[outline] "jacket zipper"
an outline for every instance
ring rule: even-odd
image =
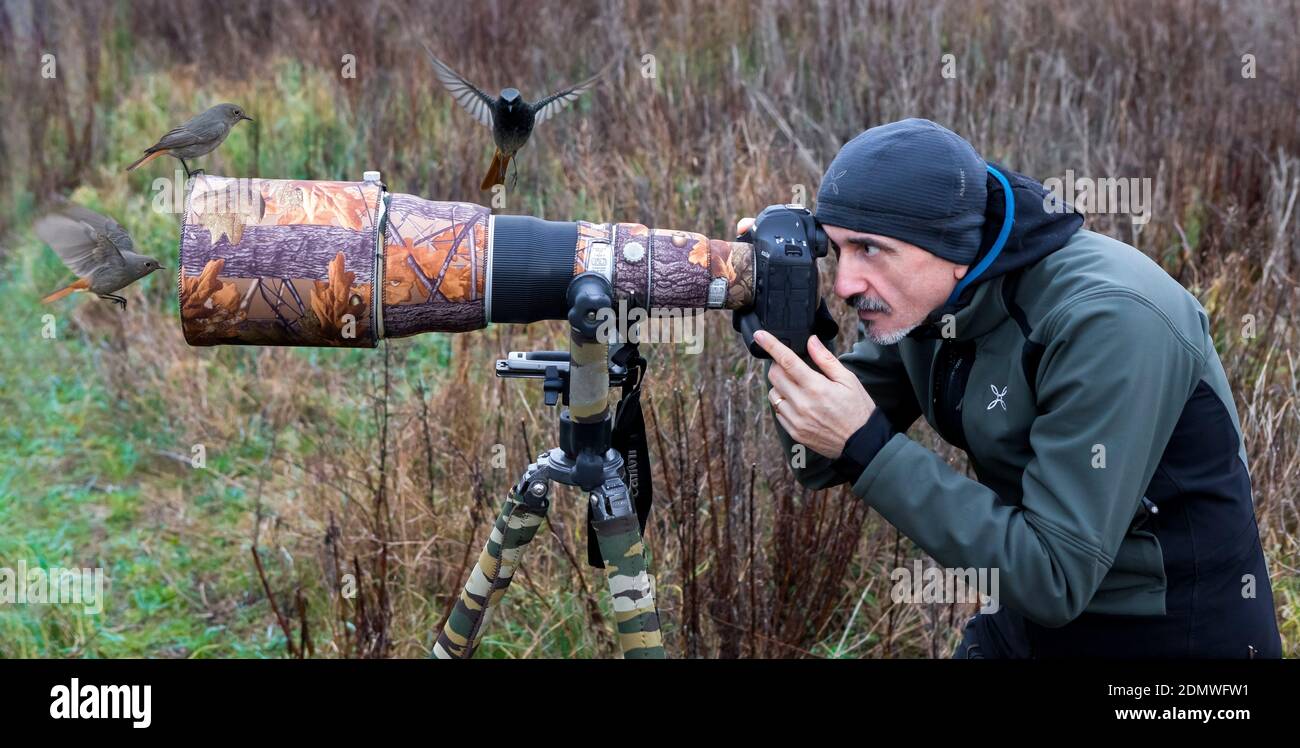
[[[944,340],[935,358],[931,408],[936,429],[944,440],[965,451],[969,451],[962,423],[963,401],[969,375],[975,356],[975,341]]]

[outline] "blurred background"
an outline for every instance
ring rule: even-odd
[[[0,657],[424,657],[487,535],[505,492],[535,453],[555,443],[555,412],[541,405],[538,385],[494,378],[492,362],[512,350],[566,347],[563,322],[389,341],[376,350],[189,348],[182,339],[176,303],[178,216],[153,211],[153,182],[178,164],[163,158],[127,175],[122,169],[171,127],[218,102],[237,102],[257,121],[238,126],[218,151],[189,165],[214,175],[353,180],[377,168],[393,192],[490,204],[477,187],[492,153],[490,137],[437,83],[418,40],[487,92],[514,85],[532,100],[617,60],[604,82],[536,131],[502,211],[566,220],[631,221],[728,238],[737,218],[814,191],[839,145],[875,123],[927,116],[965,136],[987,158],[1040,179],[1075,174],[1153,179],[1152,220],[1138,233],[1127,216],[1093,215],[1086,226],[1140,247],[1205,305],[1238,402],[1286,654],[1300,655],[1300,360],[1297,278],[1300,274],[1299,3],[1224,0],[1078,3],[780,1],[328,3],[299,0],[90,2],[6,0],[0,8],[0,401],[0,566],[105,567],[109,581],[105,613],[91,617],[76,606],[0,606]],[[974,605],[891,603],[889,572],[924,555],[843,487],[812,493],[794,482],[766,411],[763,369],[740,350],[726,314],[712,313],[699,356],[678,345],[643,346],[651,361],[647,418],[657,498],[646,536],[669,655],[695,657],[947,657]],[[584,506],[573,492],[557,500],[488,632],[479,657],[607,657],[616,654],[603,573],[585,566]],[[30,224],[57,194],[113,216],[168,269],[127,290],[128,310],[81,296],[43,308],[38,299],[72,279]],[[912,433],[964,469],[964,459],[919,422]],[[857,338],[852,310],[837,303],[841,351]],[[41,337],[45,313],[56,315],[57,338]],[[56,58],[57,77],[42,77],[42,54]],[[202,445],[207,467],[191,467],[195,445]],[[342,76],[347,54],[355,55],[355,79]]]

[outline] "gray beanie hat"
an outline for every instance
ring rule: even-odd
[[[972,264],[979,250],[987,197],[986,163],[967,141],[933,121],[912,118],[868,129],[843,147],[832,162],[819,187],[815,216],[819,222],[865,233],[878,234],[905,241],[958,264]]]

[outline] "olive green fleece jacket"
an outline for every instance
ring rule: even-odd
[[[1203,308],[1190,294],[1140,251],[1100,234],[1079,229],[1065,245],[1012,276],[1000,276],[976,285],[970,302],[949,320],[946,338],[909,337],[894,346],[880,346],[863,338],[839,360],[857,376],[894,428],[903,432],[921,414],[946,436],[957,430],[968,453],[975,480],[957,472],[942,458],[901,432],[890,436],[852,483],[852,491],[946,568],[997,568],[1001,602],[1042,626],[1061,627],[1083,613],[1164,615],[1166,583],[1159,541],[1141,527],[1144,495],[1190,395],[1203,381],[1222,402],[1239,434],[1239,421]],[[939,412],[948,372],[939,363],[947,350],[963,346],[969,353],[958,409]],[[795,477],[806,487],[817,489],[846,482],[830,459],[809,450]],[[789,454],[795,443],[777,422],[778,433]]]

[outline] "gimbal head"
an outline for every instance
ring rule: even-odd
[[[589,522],[608,518],[619,506],[636,517],[643,532],[652,498],[643,422],[639,402],[640,384],[645,365],[634,344],[625,342],[611,353],[610,341],[600,340],[600,310],[610,308],[613,293],[607,276],[590,270],[573,277],[566,292],[570,333],[570,351],[511,352],[507,359],[496,361],[497,376],[543,379],[544,403],[559,406],[559,446],[538,456],[537,462],[529,466],[528,480],[536,482],[540,477],[581,488],[591,495]],[[607,393],[611,386],[623,386],[617,412],[610,416]],[[603,566],[598,547],[589,543],[589,562],[596,567]],[[625,468],[630,472],[631,486],[623,479]],[[530,488],[520,485],[521,493]]]

